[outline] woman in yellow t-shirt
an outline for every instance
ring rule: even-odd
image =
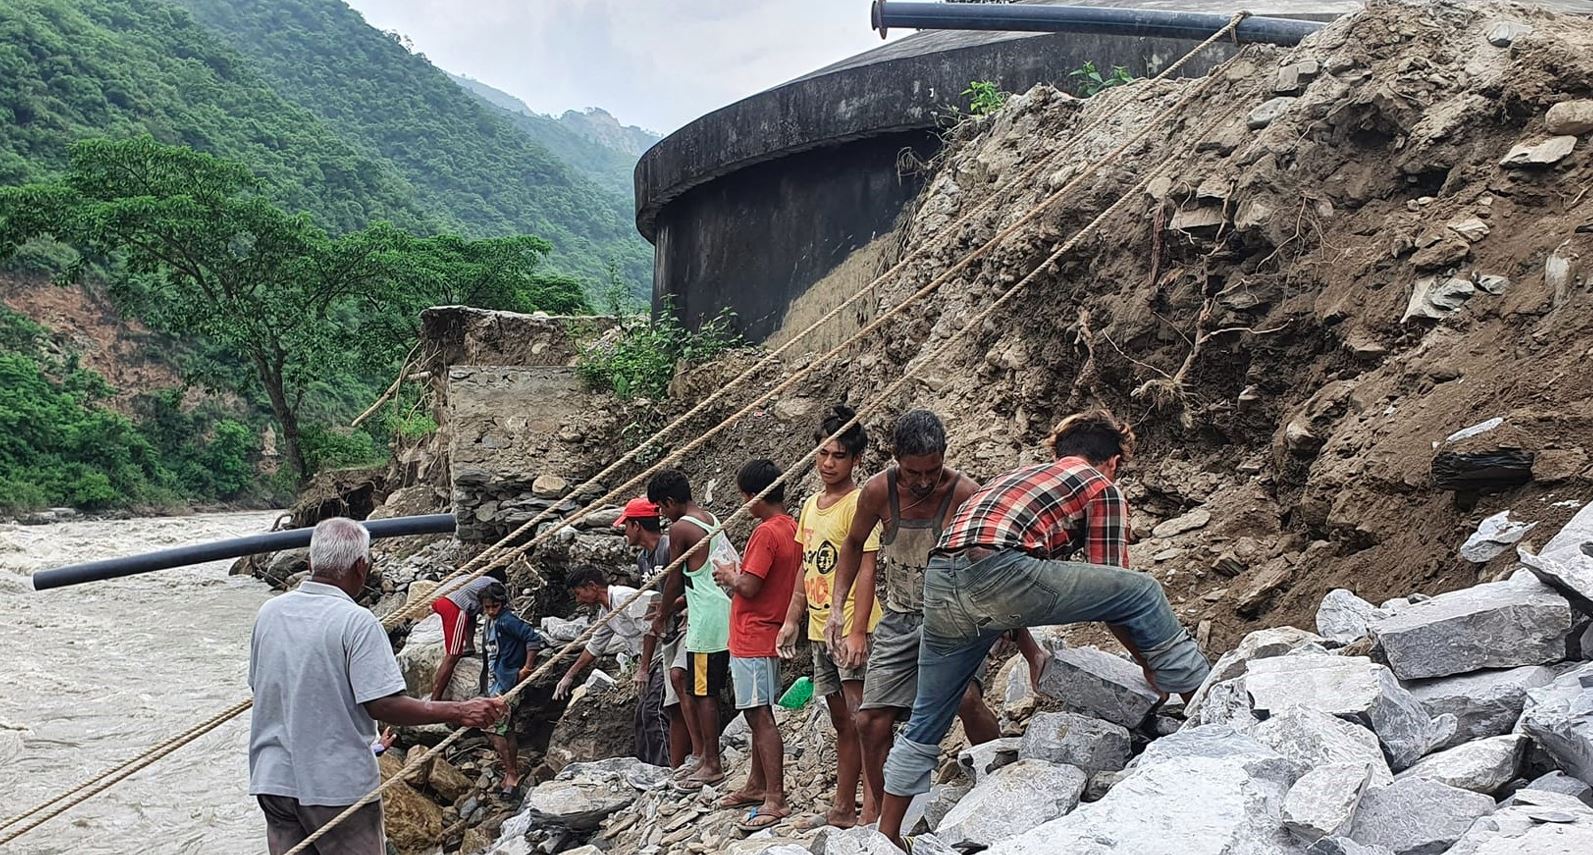
[[[859,494],[852,473],[867,444],[867,435],[861,425],[853,425],[836,439],[824,443],[816,462],[823,489],[804,503],[798,521],[796,540],[803,548],[803,573],[798,577],[787,615],[777,641],[781,657],[794,659],[796,641],[805,618],[812,656],[814,693],[825,697],[837,735],[837,784],[834,803],[828,815],[799,818],[795,824],[801,829],[830,825],[846,829],[857,824],[856,793],[861,767],[861,748],[853,717],[861,700],[865,668],[843,668],[837,663],[824,643],[824,628],[832,608],[831,585],[833,572],[854,518]],[[858,612],[866,616],[869,633],[882,616],[873,590],[855,590],[842,606],[849,633]],[[837,404],[815,432],[815,441],[825,441],[855,416],[853,409]],[[877,530],[864,547],[863,566],[870,569],[879,545]],[[869,788],[865,788],[864,823],[877,816]]]

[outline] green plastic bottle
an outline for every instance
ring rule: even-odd
[[[813,693],[813,684],[810,678],[805,675],[796,679],[786,692],[776,701],[782,707],[793,710],[802,708],[811,700]]]

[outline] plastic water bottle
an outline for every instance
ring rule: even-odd
[[[810,678],[806,676],[798,677],[777,702],[782,707],[793,710],[802,708],[811,700],[813,693],[813,684]]]

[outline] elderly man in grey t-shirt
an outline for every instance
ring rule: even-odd
[[[274,855],[286,852],[382,783],[372,748],[377,720],[396,725],[443,723],[476,727],[490,726],[507,712],[501,699],[482,699],[460,702],[422,701],[405,696],[406,685],[381,622],[352,599],[363,589],[370,568],[368,531],[354,520],[333,517],[315,526],[310,545],[311,575],[296,589],[262,605],[251,639],[249,682],[254,694],[250,744],[250,794],[256,796],[266,817],[268,850]],[[385,855],[380,802],[376,800],[327,833],[307,852],[331,855]]]

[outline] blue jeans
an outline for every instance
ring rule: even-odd
[[[939,744],[951,726],[967,684],[1001,633],[1014,629],[1082,622],[1105,622],[1125,629],[1148,663],[1162,691],[1187,693],[1201,686],[1210,665],[1178,621],[1159,583],[1150,575],[1121,568],[1036,558],[1016,550],[1001,550],[975,563],[960,555],[933,555],[925,576],[924,606],[925,620],[919,649],[917,693],[909,722],[891,750],[885,769],[885,790],[892,795],[909,796],[929,790],[929,778],[939,758]]]

